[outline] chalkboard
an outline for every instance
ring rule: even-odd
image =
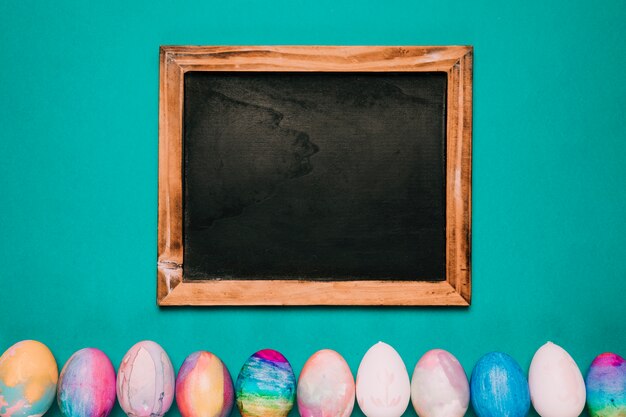
[[[184,133],[184,274],[187,279],[266,279],[270,278],[332,280],[375,279],[420,280],[445,280],[445,121],[446,73],[347,73],[189,72],[185,74]]]
[[[161,47],[158,300],[161,305],[200,304],[428,304],[469,305],[471,130],[471,47]]]

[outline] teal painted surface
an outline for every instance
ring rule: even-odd
[[[194,349],[209,349],[222,358],[235,377],[245,359],[257,349],[271,347],[285,353],[298,374],[307,357],[321,347],[340,350],[355,373],[363,353],[379,339],[394,345],[411,371],[421,354],[437,346],[455,353],[469,374],[476,359],[490,350],[505,350],[527,369],[535,349],[549,339],[565,347],[585,371],[595,355],[608,350],[626,355],[626,125],[624,119],[626,100],[625,63],[626,3],[620,0],[598,2],[497,1],[273,1],[104,2],[11,0],[0,2],[0,156],[0,278],[0,350],[24,338],[35,338],[49,345],[61,366],[75,350],[90,346],[102,348],[116,365],[136,340],[155,339],[168,351],[177,368]],[[155,304],[157,166],[158,52],[160,44],[471,44],[475,46],[474,117],[473,305],[469,309],[407,308],[202,308],[158,309]],[[122,417],[122,411],[116,406],[113,416]],[[49,415],[60,416],[56,405]]]

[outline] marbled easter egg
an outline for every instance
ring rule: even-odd
[[[626,417],[626,361],[619,355],[612,353],[603,353],[595,358],[590,367],[586,379],[586,384],[587,406],[591,417]]]
[[[457,359],[446,350],[434,349],[425,353],[415,366],[411,382],[411,400],[416,413],[421,417],[463,417],[469,405],[470,390],[468,380],[463,368]]]
[[[367,417],[399,417],[404,413],[408,406],[410,398],[410,383],[408,373],[405,365],[397,351],[386,343],[378,342],[366,352],[358,368],[356,382],[356,398],[361,409]]]
[[[159,344],[151,341],[141,341],[133,346],[125,355],[118,369],[117,382],[117,396],[121,407],[129,417],[161,417],[168,411],[174,398],[175,382],[172,364],[167,354]]]
[[[474,411],[478,417],[523,417],[527,415],[530,407],[529,389],[527,380],[521,368],[514,359],[505,353],[497,352],[492,352],[483,356],[476,364],[473,369],[470,382],[471,400]]]
[[[60,375],[57,390],[57,400],[60,410],[65,417],[108,417],[115,403],[116,395],[116,374],[111,362],[104,352],[94,348],[85,348],[74,353],[65,364]]]
[[[548,342],[537,350],[531,362],[529,373],[529,385],[532,404],[539,415],[543,417],[576,417],[580,415],[585,405],[586,396],[584,380],[578,366],[569,354],[558,345]]]
[[[266,349],[257,352],[248,358],[242,367],[235,384],[236,402],[242,417],[283,417],[287,415],[293,406],[296,392],[296,380],[291,366],[285,357],[279,352],[270,349]]]
[[[212,353],[205,351],[199,351],[193,353],[186,358],[179,371],[176,381],[176,401],[180,412],[183,417],[226,417],[230,415],[234,402],[234,393],[233,384],[228,370],[222,361]]]
[[[348,365],[342,356],[334,350],[325,349],[317,352],[308,359],[303,368],[298,381],[297,394],[298,409],[301,417],[349,417],[353,409],[355,400],[355,385],[354,378]]]
[[[17,343],[9,348],[0,358],[0,417],[18,417],[41,416],[49,409],[54,399],[58,377],[58,368],[55,360],[50,350],[42,343],[32,340],[26,340]]]

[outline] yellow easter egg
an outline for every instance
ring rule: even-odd
[[[54,399],[58,377],[58,368],[55,360],[50,350],[42,343],[32,340],[26,340],[17,343],[9,348],[0,358],[0,417],[23,417],[43,415],[50,407]]]

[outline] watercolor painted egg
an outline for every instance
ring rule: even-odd
[[[222,361],[212,353],[205,351],[199,351],[188,356],[183,363],[179,371],[176,381],[176,401],[180,412],[183,417],[226,417],[230,415],[234,402],[234,393],[233,384],[228,370]]]
[[[591,417],[626,417],[626,361],[619,355],[612,353],[603,353],[595,358],[590,367],[586,379],[586,385],[587,405],[589,413]]]
[[[325,349],[317,352],[308,359],[303,368],[298,381],[297,394],[298,409],[301,417],[349,417],[353,409],[355,400],[355,385],[354,378],[348,365],[342,356],[334,350]]]
[[[468,408],[470,393],[468,380],[463,368],[457,359],[446,350],[434,349],[425,353],[415,366],[411,382],[411,400],[416,413],[421,417],[463,417]]]
[[[141,341],[133,346],[125,355],[118,369],[117,382],[117,396],[121,407],[129,417],[161,417],[168,411],[173,401],[175,386],[174,371],[170,360],[167,354],[159,344],[151,341]]]
[[[293,407],[296,391],[296,380],[291,366],[285,357],[279,352],[270,349],[266,349],[257,352],[248,358],[242,367],[235,384],[236,402],[242,417],[285,417]]]
[[[57,400],[60,410],[65,417],[108,417],[115,403],[116,395],[116,375],[115,370],[111,362],[104,352],[94,348],[85,348],[74,353],[65,364],[60,374],[57,390]]]
[[[531,362],[529,373],[529,385],[532,404],[539,415],[543,417],[578,417],[585,407],[586,393],[583,377],[576,363],[566,351],[558,345],[548,342],[537,350]]]
[[[405,365],[397,351],[387,343],[379,342],[367,351],[362,360],[357,371],[356,390],[357,401],[364,414],[368,417],[399,417],[404,413],[408,406],[410,398],[410,383],[408,373]]]
[[[521,368],[514,359],[505,353],[493,352],[485,355],[477,362],[473,369],[470,382],[471,400],[474,411],[478,417],[523,417],[527,415],[530,407],[529,389],[527,380]]]
[[[54,400],[58,375],[58,368],[55,360],[50,350],[42,343],[32,340],[26,340],[17,343],[9,348],[0,358],[0,417],[17,417],[42,416],[49,408]]]

